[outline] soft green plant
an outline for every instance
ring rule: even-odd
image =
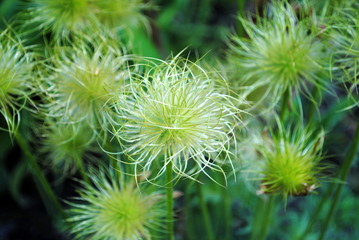
[[[98,0],[93,2],[94,7],[96,8],[95,11],[96,16],[102,24],[111,28],[116,27],[122,29],[128,30],[135,27],[140,26],[144,26],[149,28],[147,18],[143,15],[142,11],[149,8],[149,3],[146,3],[142,0]]]
[[[142,76],[133,77],[131,87],[133,92],[116,107],[118,113],[113,122],[121,122],[121,126],[114,126],[117,130],[114,135],[128,143],[124,152],[133,160],[135,164],[147,171],[151,169],[153,162],[161,166],[157,176],[161,175],[165,170],[167,165],[171,164],[174,172],[180,175],[190,176],[202,171],[206,168],[222,171],[220,165],[231,160],[232,154],[229,149],[235,134],[234,130],[238,124],[238,115],[241,111],[236,108],[230,96],[217,92],[216,86],[214,82],[219,80],[212,79],[197,65],[185,59],[181,59],[177,57],[167,62],[152,63]],[[163,163],[158,164],[162,157]]]
[[[145,189],[138,189],[134,182],[125,182],[116,177],[112,169],[107,170],[103,170],[90,173],[91,183],[84,183],[83,187],[79,192],[80,196],[69,203],[71,207],[69,211],[70,215],[68,222],[72,225],[71,229],[74,239],[113,240],[126,240],[151,239],[150,231],[161,229],[161,218],[164,217],[163,205],[164,196],[158,193],[154,192],[147,194]]]
[[[44,138],[41,151],[46,154],[51,165],[55,171],[65,174],[73,174],[76,170],[85,171],[84,166],[84,160],[94,160],[93,154],[101,152],[95,141],[95,138],[92,132],[87,127],[82,124],[71,124],[63,123],[58,119],[56,120],[48,120],[47,126],[42,135]]]
[[[347,8],[341,10],[337,15],[335,23],[329,34],[330,34],[331,40],[333,44],[334,51],[333,58],[332,63],[333,61],[333,76],[334,80],[341,80],[344,82],[349,82],[350,84],[348,90],[350,94],[356,94],[359,82],[358,78],[359,70],[359,10],[356,8]],[[355,6],[359,7],[359,3]]]
[[[46,66],[50,71],[42,75],[41,84],[45,90],[48,104],[44,106],[48,116],[53,117],[61,118],[63,122],[72,123],[77,123],[82,122],[97,132],[103,130],[105,131],[108,126],[109,116],[112,114],[111,105],[118,95],[124,94],[126,82],[131,74],[128,65],[129,57],[125,56],[122,51],[117,47],[112,47],[107,42],[99,43],[95,41],[90,44],[86,41],[80,40],[70,48],[59,47],[54,50],[51,60],[51,65]]]
[[[321,161],[323,157],[322,151],[323,147],[324,135],[324,131],[319,131],[309,126],[305,127],[299,125],[286,127],[278,121],[276,131],[272,130],[270,134],[264,133],[262,137],[262,143],[257,146],[257,151],[261,154],[262,163],[259,170],[254,170],[259,174],[257,178],[260,182],[261,186],[259,193],[272,194],[281,194],[286,202],[288,196],[299,196],[309,194],[320,186],[320,180],[323,176],[323,170],[327,168]]]
[[[68,37],[71,32],[75,32],[80,31],[94,23],[94,14],[92,8],[89,4],[89,0],[55,0],[57,1],[49,0],[32,0],[29,7],[30,19],[31,23],[36,24],[38,28],[45,32],[52,32],[55,39],[60,39]]]
[[[55,1],[51,0],[31,0],[27,14],[25,14],[29,19],[29,26],[35,25],[35,27],[44,32],[52,32],[54,40],[61,40],[68,39],[71,35],[86,32],[97,32],[99,28],[103,28],[112,29],[116,27],[128,30],[139,25],[148,25],[146,17],[140,12],[149,6],[141,0],[59,0]]]
[[[243,26],[248,38],[233,36],[232,35],[228,60],[233,69],[233,87],[242,90],[252,92],[260,96],[255,98],[257,104],[265,102],[265,105],[274,106],[285,92],[300,92],[311,98],[311,87],[323,89],[326,83],[322,75],[325,65],[327,56],[323,51],[324,46],[318,37],[320,31],[314,27],[310,17],[297,18],[297,14],[291,5],[284,1],[282,2],[275,2],[266,10],[264,18],[258,15],[255,16],[256,22],[252,19],[240,18],[240,21]]]
[[[22,46],[21,42],[16,36],[16,34],[11,34],[10,30],[4,30],[0,35],[0,110],[0,114],[4,116],[9,131],[14,132],[19,124],[20,118],[19,112],[26,104],[30,99],[29,97],[32,92],[34,62],[30,54],[24,46]]]

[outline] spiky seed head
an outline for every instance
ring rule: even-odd
[[[102,0],[100,1],[95,1],[94,5],[96,8],[95,13],[100,22],[106,26],[113,28],[114,27],[118,27],[122,28],[127,29],[133,28],[141,25],[148,26],[147,18],[143,15],[142,11],[150,6],[142,0]]]
[[[112,111],[110,105],[115,96],[122,94],[125,88],[125,83],[128,78],[130,72],[127,68],[127,63],[129,58],[123,55],[120,49],[107,46],[106,43],[90,46],[85,43],[80,42],[69,49],[59,48],[53,55],[53,59],[54,68],[50,66],[51,71],[50,76],[44,76],[42,80],[42,84],[46,89],[49,104],[46,107],[49,116],[61,118],[68,123],[75,122],[83,122],[87,125],[96,130],[106,129],[108,124],[108,117]]]
[[[33,80],[33,69],[34,63],[29,54],[22,45],[20,41],[10,34],[9,30],[6,30],[0,34],[0,107],[0,112],[4,117],[8,126],[8,131],[14,132],[20,120],[19,112],[29,98],[31,91]]]
[[[73,35],[82,34],[86,32],[95,32],[99,30],[111,30],[116,27],[123,28],[128,30],[139,25],[148,26],[147,18],[140,12],[144,9],[148,8],[148,4],[144,4],[142,0],[98,0],[94,1],[86,0],[31,0],[28,12],[24,15],[28,22],[25,24],[26,28],[33,27],[45,32],[52,32],[54,41],[70,40]],[[28,29],[23,30],[28,31]]]
[[[68,124],[61,121],[61,119],[57,119],[55,120],[47,120],[46,126],[42,134],[44,139],[42,143],[41,153],[42,152],[47,155],[50,164],[55,171],[61,172],[67,174],[71,174],[82,167],[84,163],[84,160],[89,160],[93,159],[96,153],[100,152],[92,132],[82,124]]]
[[[71,207],[69,211],[71,217],[68,220],[72,226],[71,231],[75,239],[106,240],[126,240],[151,239],[150,230],[159,230],[161,224],[161,220],[165,215],[165,211],[163,211],[163,196],[157,193],[146,194],[144,189],[140,191],[133,182],[120,182],[112,175],[107,176],[103,171],[99,173],[93,173],[89,176],[92,183],[90,184],[85,183],[83,189],[79,191],[80,197],[75,199],[78,201],[70,203]]]
[[[203,170],[206,166],[211,169],[221,170],[220,166],[222,162],[231,159],[229,148],[235,134],[234,129],[239,121],[237,115],[240,111],[236,108],[228,95],[217,92],[214,82],[199,66],[187,60],[176,57],[168,62],[152,63],[154,65],[146,70],[143,75],[132,79],[132,94],[124,100],[118,100],[123,103],[117,108],[118,116],[114,118],[114,123],[121,122],[121,126],[118,126],[116,134],[118,138],[128,143],[125,151],[135,162],[136,166],[143,166],[145,171],[149,170],[153,162],[155,161],[161,166],[157,176],[162,174],[168,162],[172,162],[173,169],[179,176],[184,175],[189,176]],[[163,156],[165,162],[158,163]],[[189,169],[188,165],[196,165]]]
[[[334,80],[340,80],[343,82],[348,83],[348,90],[351,96],[357,94],[359,83],[358,75],[359,71],[359,10],[358,12],[359,3],[355,3],[352,8],[346,8],[341,10],[334,19],[333,26],[329,32],[334,50],[333,61],[332,76]]]
[[[277,103],[284,92],[288,90],[295,90],[304,92],[307,96],[311,94],[308,88],[308,83],[317,87],[323,88],[325,83],[320,74],[322,74],[326,56],[323,52],[323,47],[320,41],[316,38],[318,33],[315,29],[310,27],[309,19],[301,19],[297,18],[295,10],[288,4],[284,1],[271,4],[264,17],[257,16],[256,24],[252,20],[241,18],[240,20],[245,30],[248,35],[249,39],[233,36],[229,56],[229,63],[235,68],[233,82],[239,89],[245,89],[250,92],[259,90],[260,98],[258,102],[263,103],[264,99],[273,106]]]
[[[54,34],[54,39],[59,39],[66,38],[71,32],[75,32],[80,31],[91,24],[92,24],[94,17],[91,7],[88,0],[32,0],[30,10],[31,20],[30,18],[31,23],[35,23],[41,30],[50,31]]]
[[[261,183],[261,192],[270,194],[275,193],[282,194],[285,200],[290,196],[306,195],[319,186],[320,182],[321,172],[326,168],[321,162],[322,158],[322,152],[324,133],[321,131],[316,131],[308,127],[298,126],[290,128],[285,128],[278,120],[278,129],[270,134],[263,134],[261,145],[256,146],[262,157],[261,169],[257,170],[260,175],[258,179]]]

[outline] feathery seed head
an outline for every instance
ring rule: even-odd
[[[88,26],[93,18],[92,10],[88,0],[32,0],[32,4],[30,10],[32,18],[31,21],[38,24],[37,26],[46,31],[52,31],[55,39],[60,39],[68,36],[70,32],[74,32],[83,30],[84,28]]]
[[[120,50],[116,48],[109,48],[108,46],[95,44],[94,50],[84,44],[79,44],[70,49],[64,49],[60,48],[56,53],[53,61],[55,66],[54,71],[50,79],[46,77],[43,82],[47,89],[47,93],[50,99],[47,107],[50,116],[59,117],[63,117],[66,122],[77,122],[84,121],[86,124],[95,129],[101,128],[106,129],[108,121],[108,115],[111,115],[110,104],[114,97],[124,92],[125,81],[128,77],[130,71],[127,69],[128,57],[124,56]]]
[[[359,83],[358,75],[359,71],[359,13],[358,9],[359,5],[358,3],[355,8],[349,8],[344,10],[339,13],[334,26],[331,30],[330,34],[334,47],[334,55],[333,78],[341,80],[344,82],[349,82],[350,86],[348,90],[350,94],[357,94]]]
[[[94,140],[94,137],[91,131],[90,131],[82,125],[78,124],[71,124],[61,123],[61,120],[53,121],[49,120],[47,129],[45,131],[43,145],[41,151],[47,154],[52,166],[56,171],[60,171],[64,173],[71,174],[81,167],[85,158],[87,160],[91,159],[92,154],[98,151],[97,145]]]
[[[166,214],[163,210],[163,196],[156,193],[148,195],[138,189],[134,183],[121,183],[113,176],[107,176],[103,172],[98,174],[90,174],[91,184],[84,183],[84,188],[79,192],[81,197],[75,198],[81,202],[75,203],[70,203],[71,207],[69,211],[71,217],[67,220],[73,225],[71,231],[76,239],[111,240],[126,240],[151,239],[150,230],[159,228],[161,219]]]
[[[13,132],[16,128],[19,121],[19,111],[25,104],[31,94],[32,74],[34,63],[31,61],[29,53],[27,53],[18,40],[10,36],[9,31],[5,31],[0,34],[0,106],[0,112],[4,117],[8,126],[8,131]]]
[[[214,82],[199,66],[186,60],[176,58],[168,62],[162,62],[149,69],[138,79],[132,79],[132,95],[127,98],[121,106],[117,108],[118,114],[117,119],[124,119],[121,127],[116,133],[118,137],[131,144],[126,148],[125,152],[134,159],[136,164],[142,165],[147,172],[153,162],[164,155],[164,162],[157,176],[162,173],[170,160],[173,164],[173,169],[177,174],[189,176],[203,170],[206,167],[217,170],[221,170],[219,165],[222,160],[230,160],[229,146],[233,137],[239,111],[234,105],[228,95],[217,92]],[[195,167],[187,172],[190,161],[194,163]]]
[[[112,29],[115,27],[130,29],[138,25],[142,24],[146,26],[148,25],[146,17],[141,12],[142,10],[147,8],[148,4],[144,4],[142,0],[96,0],[94,1],[88,0],[32,0],[29,8],[30,18],[28,24],[36,24],[36,27],[47,32],[53,32],[53,39],[58,40],[68,39],[69,35],[91,31],[95,31],[107,29]]]
[[[324,56],[322,44],[316,40],[316,34],[313,28],[309,28],[308,19],[298,19],[294,9],[288,3],[272,3],[264,17],[257,16],[257,22],[241,18],[240,20],[244,27],[249,39],[232,36],[231,52],[229,56],[229,61],[236,69],[236,75],[233,83],[241,88],[246,87],[250,92],[261,88],[262,94],[261,100],[271,98],[273,107],[279,100],[281,95],[287,90],[300,90],[310,95],[307,84],[309,83],[320,87],[324,84],[322,79],[319,75],[323,69]]]
[[[135,27],[142,24],[142,25],[146,26],[148,25],[147,18],[143,15],[142,10],[143,10],[149,7],[148,4],[143,3],[143,0],[102,0],[100,1],[95,1],[94,4],[96,8],[96,15],[100,22],[105,25],[111,27],[118,27],[127,29]]]
[[[262,156],[263,161],[261,170],[258,170],[260,175],[258,179],[261,181],[261,193],[278,193],[282,194],[285,200],[290,196],[306,195],[319,186],[319,175],[325,167],[320,165],[324,134],[322,132],[316,133],[312,130],[308,128],[296,127],[294,130],[286,129],[278,122],[278,133],[269,135],[263,135],[263,140],[262,144],[258,146],[258,150]]]

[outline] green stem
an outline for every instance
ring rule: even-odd
[[[339,176],[342,181],[345,181],[349,172],[351,166],[353,161],[354,160],[359,148],[359,123],[356,128],[356,129],[353,141],[348,151],[342,167],[340,171],[341,174]],[[324,225],[325,226],[321,228],[319,240],[320,240],[324,239],[325,235],[335,211],[336,206],[340,196],[344,184],[339,184],[336,189],[333,199],[330,204],[329,211],[325,219]]]
[[[66,219],[66,215],[62,208],[62,207],[55,194],[51,188],[41,169],[33,155],[31,153],[30,148],[26,141],[24,141],[22,136],[21,136],[19,132],[18,132],[14,134],[14,135],[17,142],[26,157],[27,160],[29,164],[33,174],[33,176],[38,182],[40,187],[42,188],[38,190],[45,193],[47,198],[52,202],[53,206],[58,212],[62,217],[64,219]],[[45,201],[45,205],[47,204]]]
[[[308,122],[310,122],[313,118],[318,106],[316,103],[319,101],[320,95],[320,90],[317,86],[313,86],[313,91],[312,95],[313,99],[311,101],[310,107],[308,111]]]
[[[228,220],[227,221],[225,224],[225,240],[230,240],[231,238],[232,226],[232,222],[231,205],[231,201],[230,197],[226,188],[221,187],[222,195],[223,199],[224,215],[224,219]]]
[[[259,240],[266,239],[267,234],[270,226],[273,212],[275,204],[275,196],[271,195],[266,203],[263,199],[258,199],[257,207],[257,211],[254,222],[253,231],[250,239],[253,240]],[[259,212],[260,214],[257,213]]]
[[[173,208],[174,204],[173,197],[173,183],[172,174],[173,176],[172,169],[172,163],[173,162],[169,161],[166,166],[166,179],[167,199],[167,232],[168,236],[167,239],[170,240],[174,240],[174,219]]]
[[[185,207],[184,205],[185,211],[185,223],[186,235],[187,235],[186,239],[190,240],[192,239],[196,239],[196,237],[194,229],[193,219],[191,216],[191,208],[190,204],[191,200],[191,193],[190,188],[191,190],[194,183],[194,181],[190,181],[189,183],[185,185]]]
[[[90,182],[89,178],[86,172],[83,160],[84,159],[81,158],[77,159],[77,165],[79,169],[81,175],[84,181],[89,184]]]
[[[288,103],[290,96],[290,90],[286,90],[283,95],[282,103],[280,111],[280,113],[279,117],[282,122],[284,121],[285,115],[287,111]]]
[[[274,207],[275,203],[275,196],[271,195],[269,198],[267,205],[265,209],[264,216],[261,216],[264,218],[262,228],[258,239],[261,240],[265,240],[267,236],[268,231],[271,224],[271,221]]]
[[[213,234],[212,229],[210,218],[207,206],[205,201],[203,192],[202,185],[201,183],[197,183],[197,193],[199,197],[200,205],[202,213],[203,216],[208,239],[209,240],[213,240],[215,239]]]

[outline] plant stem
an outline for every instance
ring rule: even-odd
[[[353,161],[354,160],[359,148],[359,123],[356,128],[356,129],[353,141],[348,151],[342,167],[340,170],[340,173],[339,178],[343,181],[345,181],[349,172],[351,166]],[[324,225],[325,226],[321,228],[319,240],[325,239],[324,238],[327,230],[329,226],[334,213],[338,201],[344,184],[339,184],[336,189],[333,199],[330,204],[329,211],[325,219]]]
[[[27,160],[29,164],[33,174],[33,176],[38,182],[41,188],[39,191],[45,193],[47,198],[52,202],[54,208],[56,209],[63,219],[66,219],[66,215],[62,208],[62,207],[55,194],[51,188],[41,169],[33,155],[31,153],[30,148],[26,141],[23,140],[23,138],[19,132],[17,132],[14,134],[16,141],[17,141]],[[46,201],[44,204],[47,205]]]
[[[168,236],[167,239],[170,240],[174,240],[174,227],[173,208],[174,204],[173,199],[173,183],[172,174],[173,176],[172,169],[172,163],[173,162],[169,161],[166,166],[166,179],[167,199],[167,232]]]
[[[191,193],[190,188],[191,190],[194,183],[194,181],[190,181],[189,183],[185,185],[185,207],[184,205],[185,211],[185,223],[186,235],[186,239],[191,240],[196,238],[195,232],[193,226],[194,225],[192,220],[194,219],[192,218],[191,217],[191,210],[190,205],[191,197]]]
[[[309,122],[313,119],[315,112],[317,108],[316,102],[319,101],[320,95],[320,90],[317,86],[313,86],[313,91],[312,96],[313,98],[308,111],[308,122]]]
[[[206,203],[204,199],[202,185],[201,183],[197,183],[197,188],[200,204],[201,209],[204,220],[206,230],[207,234],[208,240],[214,240],[214,236],[212,230],[211,222],[208,210]]]
[[[223,201],[224,213],[224,217],[227,221],[225,224],[225,240],[230,240],[231,238],[232,227],[232,223],[231,204],[231,200],[226,188],[220,187],[222,192]]]
[[[89,184],[90,182],[88,175],[87,176],[86,172],[83,160],[84,159],[81,158],[77,159],[77,164],[81,175],[84,181]]]
[[[259,240],[266,239],[267,234],[271,223],[271,221],[273,210],[275,203],[275,197],[271,195],[266,203],[263,199],[259,199],[256,208],[257,210],[254,221],[253,231],[251,236],[250,239],[255,240]]]
[[[268,231],[271,224],[271,220],[275,203],[275,196],[271,195],[269,198],[267,205],[264,212],[263,221],[262,227],[260,232],[258,240],[265,240],[267,236]]]
[[[290,90],[286,90],[283,95],[282,103],[280,111],[280,113],[279,117],[282,122],[284,121],[286,112],[287,112],[288,103],[290,96]]]

